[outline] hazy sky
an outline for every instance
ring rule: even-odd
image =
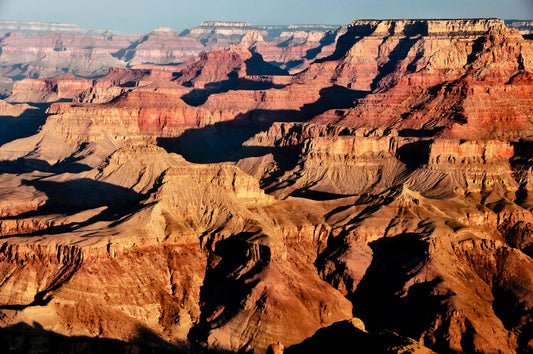
[[[74,23],[85,29],[108,29],[140,33],[144,33],[159,27],[169,27],[179,30],[194,26],[205,20],[244,21],[254,24],[302,24],[306,23],[347,24],[356,19],[381,18],[451,18],[496,17],[507,19],[533,19],[533,0],[305,0],[133,0],[0,0],[0,19],[70,23]]]

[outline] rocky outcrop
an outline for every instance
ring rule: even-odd
[[[335,30],[334,26],[252,26],[247,24],[214,22],[205,23],[180,35],[168,28],[161,28],[141,37],[115,35],[108,30],[100,35],[82,33],[70,25],[31,23],[19,23],[12,21],[3,21],[10,31],[0,38],[0,83],[1,93],[9,92],[13,81],[18,81],[22,78],[32,78],[48,79],[68,74],[84,77],[94,77],[104,75],[111,67],[133,67],[150,64],[163,65],[189,63],[199,57],[201,53],[233,44],[240,44],[246,47],[257,48],[257,52],[266,56],[267,61],[287,69],[295,68],[304,69],[313,59],[327,55],[334,49],[335,35],[325,32]]]
[[[466,141],[446,139],[409,138],[343,127],[308,124],[278,123],[248,141],[249,146],[257,145],[301,148],[294,170],[278,173],[267,170],[264,175],[275,175],[276,183],[267,185],[276,195],[328,201],[338,206],[327,218],[333,227],[328,244],[315,263],[324,278],[353,300],[355,314],[361,317],[370,331],[386,328],[420,340],[426,345],[438,351],[464,351],[482,347],[489,351],[501,348],[511,351],[519,351],[527,348],[529,328],[525,323],[525,308],[503,301],[503,297],[519,298],[525,304],[529,303],[528,290],[513,290],[512,284],[516,275],[521,284],[531,284],[531,273],[521,266],[530,259],[523,252],[530,252],[529,233],[525,230],[531,219],[531,212],[522,208],[515,196],[518,188],[510,162],[517,153],[510,143],[499,141]],[[526,145],[518,145],[520,156],[526,152]],[[496,271],[504,262],[509,271]],[[505,313],[514,313],[513,326]],[[381,312],[382,304],[392,304]],[[482,293],[471,289],[486,289]],[[400,263],[406,270],[398,270]]]
[[[146,35],[128,47],[119,52],[120,58],[126,61],[131,65],[148,64],[171,64],[180,63],[188,59],[197,57],[205,48],[201,43],[193,38],[181,37],[168,28],[160,28]]]
[[[193,38],[210,46],[216,45],[217,46],[225,46],[237,43],[241,41],[248,31],[254,30],[254,28],[251,24],[243,22],[206,21],[197,26],[185,31],[184,34],[185,34]]]
[[[74,102],[81,103],[107,103],[120,96],[130,91],[130,88],[121,87],[117,86],[111,87],[91,87],[81,92],[75,97],[73,99]]]
[[[343,26],[334,30],[324,31],[312,31],[300,30],[297,28],[288,30],[281,32],[279,39],[280,43],[276,45],[259,41],[253,42],[252,46],[254,50],[260,53],[266,61],[276,64],[292,73],[297,73],[306,69],[313,61],[325,58],[332,54],[335,50],[335,46],[338,39],[346,30]]]
[[[392,186],[394,181],[404,174],[405,165],[398,160],[399,147],[409,142],[397,136],[397,132],[372,129],[352,129],[339,126],[332,126],[296,123],[274,123],[267,132],[261,132],[244,143],[249,147],[260,146],[283,149],[288,156],[292,156],[293,161],[289,160],[270,169],[268,173],[264,172],[263,179],[266,188],[276,192],[278,196],[297,196],[317,200],[330,200],[367,192],[375,188],[386,188],[383,186]],[[248,162],[240,165],[247,170]],[[291,167],[287,172],[287,166]]]
[[[461,172],[460,183],[454,184],[456,188],[462,188],[470,192],[493,188],[495,183],[503,186],[511,191],[516,191],[517,187],[517,183],[512,177],[512,172],[509,161],[514,155],[514,149],[510,144],[497,141],[476,142],[478,141],[437,140],[431,144],[428,162],[428,169],[446,171],[447,174],[453,175],[454,171]]]
[[[104,74],[113,66],[123,66],[127,64],[112,55],[122,48],[128,47],[133,40],[132,38],[116,36],[111,38],[103,35],[92,35],[58,34],[48,33],[27,37],[23,37],[15,34],[11,34],[1,40],[2,51],[0,55],[0,66],[4,75],[14,79],[21,76],[28,78],[47,78],[56,77],[67,73],[85,77],[92,77]],[[24,61],[24,65],[17,65]]]
[[[27,79],[16,82],[13,86],[12,93],[7,100],[11,102],[54,102],[63,99],[71,99],[77,96],[82,92],[92,86],[92,80],[80,78],[70,75],[64,75],[54,79]]]
[[[37,112],[39,108],[26,104],[11,104],[3,100],[0,100],[0,116],[5,117],[18,117],[22,115],[24,113],[29,111],[30,112]]]
[[[86,199],[79,219],[74,215],[66,218],[57,230],[61,236],[49,238],[43,247],[32,244],[31,237],[6,239],[0,249],[2,274],[6,274],[0,290],[3,300],[3,323],[8,326],[32,317],[44,328],[53,324],[56,333],[72,336],[99,336],[134,341],[140,326],[160,337],[180,344],[189,339],[200,345],[228,350],[255,348],[263,352],[275,337],[289,344],[300,342],[321,327],[349,317],[352,306],[338,292],[319,279],[313,267],[302,260],[314,253],[302,250],[317,243],[320,230],[297,214],[290,215],[272,206],[279,203],[259,189],[257,181],[231,165],[193,165],[154,146],[132,146],[116,151],[96,172],[95,181],[111,186],[122,186],[131,188],[145,198],[140,209],[123,209],[125,195],[117,189],[109,195],[109,215],[127,210],[121,222],[115,224],[97,204]],[[96,208],[92,218],[111,227],[115,236],[110,238],[108,232],[94,234],[93,224],[83,222],[90,208]],[[235,271],[236,260],[246,260],[247,267]],[[238,339],[227,334],[245,329],[247,333]],[[232,296],[225,296],[219,290],[221,286],[231,289]],[[54,313],[53,319],[36,315],[35,308],[41,313]],[[125,296],[122,289],[132,286],[138,290]],[[302,315],[308,320],[292,332]],[[284,319],[280,320],[275,310],[283,307]],[[149,336],[146,344],[153,345],[159,343]],[[279,207],[293,210],[294,206],[284,203]],[[153,269],[160,269],[159,276],[152,276]],[[23,260],[25,266],[19,270],[16,265]],[[134,160],[128,159],[133,152],[138,157]],[[42,188],[47,182],[41,182],[36,188]],[[50,231],[56,225],[47,225]],[[235,307],[236,301],[244,305]],[[263,327],[273,328],[264,332]]]
[[[379,129],[356,129],[333,125],[324,125],[304,123],[287,122],[285,123],[275,122],[268,130],[259,133],[247,141],[244,145],[251,146],[274,146],[278,147],[298,145],[303,143],[307,139],[324,137],[331,138],[341,136],[358,136],[362,137],[377,136],[382,136],[384,132]],[[398,135],[394,131],[392,135]]]
[[[316,122],[338,123],[355,127],[369,125],[433,131],[445,128],[449,137],[471,138],[473,133],[479,137],[518,138],[529,123],[525,112],[529,112],[529,86],[531,45],[516,32],[506,28],[501,20],[488,20],[473,23],[466,21],[452,22],[448,24],[444,21],[412,22],[354,22],[336,49],[354,42],[339,60],[332,80],[351,89],[367,91],[364,97],[357,100],[354,108],[344,111],[332,110],[317,118]],[[450,30],[451,36],[445,37],[438,33],[454,26],[458,27]],[[317,64],[317,70],[327,64]],[[316,71],[310,68],[306,76]],[[490,55],[495,52],[499,53],[495,58]],[[460,42],[453,38],[464,38]],[[515,110],[516,105],[524,108]],[[423,119],[430,116],[435,119]],[[412,37],[415,33],[421,36]]]
[[[15,102],[34,102],[38,103],[70,100],[89,103],[105,103],[125,92],[130,91],[134,87],[152,87],[161,89],[166,86],[176,88],[177,84],[172,81],[176,78],[177,68],[172,66],[158,67],[145,66],[137,69],[121,68],[111,68],[106,75],[95,79],[86,79],[67,74],[51,79],[26,79],[16,82],[13,86],[11,94],[6,101]]]
[[[218,83],[231,85],[231,82],[237,79],[255,75],[259,76],[268,75],[286,75],[287,73],[276,67],[265,62],[260,55],[249,50],[248,48],[240,46],[230,46],[229,48],[218,51],[214,51],[203,53],[199,61],[192,65],[182,70],[182,74],[177,81],[187,86],[198,88],[205,88],[207,84],[215,85]]]
[[[296,353],[323,352],[331,350],[337,353],[345,353],[361,351],[378,353],[378,352],[417,353],[432,353],[434,352],[409,338],[404,338],[392,332],[368,333],[365,329],[360,319],[355,318],[351,320],[339,322],[318,331],[311,337],[300,343],[279,351],[277,353]],[[278,347],[273,345],[273,354]]]
[[[209,125],[234,119],[237,113],[230,111],[220,111],[194,107],[188,105],[180,99],[180,91],[165,93],[138,90],[130,92],[126,92],[111,102],[103,104],[85,104],[81,105],[64,103],[53,104],[48,110],[49,116],[46,125],[46,129],[62,136],[71,142],[101,141],[111,138],[116,141],[144,142],[153,141],[158,137],[167,137],[178,136],[185,130],[191,128],[200,128]]]
[[[317,27],[251,27],[245,24],[211,23],[202,25],[207,41],[237,37],[242,44],[204,52],[196,62],[161,67],[153,64],[113,69],[101,78],[87,80],[89,86],[72,102],[54,103],[31,133],[6,139],[0,150],[0,322],[9,333],[22,329],[45,338],[42,348],[68,337],[114,339],[131,351],[140,342],[146,350],[256,352],[362,351],[373,352],[531,352],[533,185],[531,107],[531,45],[517,31],[505,28],[501,20],[434,20],[356,21],[347,28],[325,34]],[[113,58],[134,55],[144,45],[162,44],[152,57],[163,58],[164,46],[183,36],[161,28]],[[277,54],[304,56],[303,63],[286,64],[286,69],[307,69],[291,75],[269,62]],[[0,105],[10,123],[30,106]],[[74,92],[75,84],[64,86],[61,92]],[[19,333],[15,337],[35,341]]]
[[[528,329],[517,323],[513,329],[502,327],[500,320],[506,321],[503,311],[514,311],[497,300],[503,291],[509,296],[519,296],[522,301],[529,302],[528,298],[515,293],[506,286],[504,291],[492,282],[500,281],[486,278],[485,274],[496,274],[507,283],[516,274],[525,284],[530,284],[530,274],[512,267],[523,269],[521,263],[527,259],[522,253],[501,243],[497,228],[497,217],[489,210],[478,209],[475,199],[454,199],[449,196],[427,199],[403,186],[399,193],[387,194],[377,197],[365,196],[367,208],[346,205],[359,215],[350,220],[350,212],[342,208],[331,219],[346,225],[339,228],[337,239],[324,254],[325,258],[318,263],[325,278],[352,297],[354,304],[354,312],[362,318],[368,329],[382,328],[381,319],[389,324],[385,326],[392,330],[399,330],[406,335],[422,339],[424,344],[439,351],[448,350],[463,351],[467,348],[506,348],[511,351],[516,350],[527,334]],[[499,268],[500,254],[514,270],[501,273],[478,269],[479,260],[475,254],[492,254],[483,260],[483,266]],[[376,308],[369,310],[367,306],[374,304],[381,306],[392,301],[393,305],[376,314]],[[390,274],[391,285],[381,285],[386,274]],[[427,322],[421,326],[417,315],[423,312]],[[405,271],[393,271],[400,264],[405,264]],[[459,292],[458,283],[469,284]],[[397,295],[398,291],[408,295],[403,299]],[[461,263],[461,270],[451,265]],[[487,289],[482,292],[473,291],[468,289]],[[428,330],[434,325],[439,330]],[[465,253],[458,251],[465,247]]]

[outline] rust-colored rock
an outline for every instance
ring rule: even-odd
[[[499,19],[473,20],[410,20],[358,21],[338,30],[308,26],[285,28],[222,22],[205,23],[181,35],[162,28],[111,57],[140,65],[110,69],[104,76],[87,80],[71,76],[16,82],[10,101],[73,99],[51,104],[44,117],[32,106],[0,102],[0,115],[8,131],[18,120],[31,122],[28,131],[2,139],[0,157],[0,342],[18,350],[59,346],[130,352],[137,350],[299,353],[310,352],[527,352],[532,350],[533,262],[533,208],[532,43]],[[188,51],[200,50],[198,39],[210,48],[216,42],[238,44],[206,51],[197,59],[160,67]],[[74,35],[56,47],[67,55]],[[181,45],[184,52],[172,52]]]
[[[12,92],[7,101],[14,102],[54,102],[63,99],[71,99],[77,96],[82,92],[92,86],[92,80],[75,77],[71,75],[64,75],[54,79],[27,79],[16,82],[13,86]]]

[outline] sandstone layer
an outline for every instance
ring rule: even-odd
[[[186,63],[196,60],[201,54],[215,48],[219,49],[234,44],[240,44],[251,48],[265,56],[266,60],[276,66],[289,70],[301,71],[314,59],[329,55],[334,49],[334,45],[339,32],[336,26],[253,26],[248,24],[219,22],[206,22],[197,27],[178,33],[169,28],[159,28],[146,35],[117,35],[108,30],[100,34],[86,33],[73,25],[0,21],[0,96],[10,95],[13,84],[21,79],[51,79],[66,74],[84,78],[92,78],[103,75],[110,69],[116,67],[136,67],[155,64],[168,65]],[[34,89],[43,83],[30,81],[22,88],[14,88],[20,95],[27,88]],[[46,95],[40,99],[45,102],[64,98],[53,95]],[[37,100],[30,95],[28,100]]]
[[[0,342],[21,352],[32,346],[66,352],[110,349],[118,351],[299,353],[318,352],[519,353],[533,351],[533,171],[533,43],[497,19],[470,20],[406,20],[356,21],[343,30],[317,26],[285,28],[221,22],[206,23],[182,36],[162,28],[134,42],[111,59],[140,64],[133,68],[114,68],[98,78],[59,77],[17,81],[8,102],[49,101],[44,114],[40,107],[0,102],[0,120],[11,131],[22,123],[28,124],[25,133],[16,132],[0,142]],[[214,43],[239,43],[206,51],[195,60],[158,66],[180,56],[164,45],[195,51],[199,40],[205,48]]]

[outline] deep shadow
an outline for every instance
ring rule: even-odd
[[[381,80],[388,75],[395,71],[399,63],[406,58],[413,45],[420,39],[416,38],[409,38],[405,37],[407,38],[402,38],[389,55],[389,60],[383,65],[378,68],[379,72],[372,82],[371,87],[373,91],[378,87]]]
[[[528,307],[527,302],[521,299],[522,294],[517,290],[517,285],[503,282],[494,278],[492,285],[492,294],[494,298],[492,305],[495,314],[500,319],[504,326],[509,331],[514,331],[517,335],[517,341],[518,347],[516,350],[517,353],[531,353],[531,346],[530,341],[533,336],[533,322],[531,319],[532,309]],[[475,346],[471,340],[472,346]],[[472,327],[472,331],[476,332]]]
[[[259,128],[248,127],[225,123],[218,123],[214,125],[198,129],[189,129],[177,138],[157,138],[157,144],[165,149],[169,152],[177,153],[181,155],[188,161],[195,163],[215,163],[227,161],[238,161],[238,151],[242,148],[242,143],[260,131]]]
[[[40,179],[34,180],[23,180],[23,184],[32,186],[39,191],[44,192],[48,198],[47,203],[35,211],[19,215],[18,218],[28,217],[56,213],[68,215],[72,215],[85,210],[93,209],[105,206],[113,210],[120,210],[132,205],[139,201],[139,196],[135,191],[119,186],[86,178],[60,182],[48,181]]]
[[[18,117],[0,116],[0,146],[15,140],[35,135],[41,127],[46,121],[46,116],[43,110],[39,109],[27,109]]]
[[[277,168],[275,171],[271,171],[268,176],[263,176],[260,182],[260,187],[265,189],[265,192],[269,194],[277,190],[288,186],[294,183],[293,181],[284,181],[280,184],[277,180],[287,171],[291,171],[297,166],[300,161],[300,154],[302,150],[302,144],[272,148],[273,157],[276,162]]]
[[[214,163],[228,161],[236,161],[242,158],[261,155],[275,151],[269,148],[249,148],[241,146],[245,141],[261,131],[269,128],[274,121],[299,121],[303,120],[302,112],[291,110],[254,110],[243,114],[239,114],[235,119],[196,129],[189,129],[177,138],[158,138],[156,143],[168,151],[180,154],[188,161],[196,163]]]
[[[400,137],[418,137],[422,138],[427,137],[433,137],[435,136],[445,128],[444,126],[440,126],[430,129],[403,129],[398,132]]]
[[[407,65],[406,70],[408,73],[412,73],[416,71],[417,68],[416,63],[421,59],[424,57],[424,52],[420,51],[418,51],[414,59]]]
[[[486,42],[486,38],[484,36],[480,36],[482,37],[477,38],[474,42],[471,53],[468,55],[467,60],[467,65],[471,64],[475,61],[477,57],[484,49],[484,43]]]
[[[365,332],[357,328],[347,321],[341,321],[320,329],[311,337],[298,344],[288,347],[284,353],[289,354],[315,354],[331,353],[342,354],[365,353],[379,354],[384,353],[395,353],[398,348],[402,346],[406,346],[413,343],[413,342],[403,338],[394,333],[388,331],[376,333],[371,333]]]
[[[519,327],[523,314],[525,309],[521,306],[519,297],[511,290],[494,283],[493,286],[492,292],[494,299],[492,305],[494,312],[501,321],[507,330],[511,330],[514,328]]]
[[[44,192],[48,198],[45,204],[34,210],[17,215],[15,219],[23,219],[55,214],[73,215],[83,211],[105,207],[100,213],[80,222],[74,222],[67,224],[52,225],[42,230],[24,234],[28,237],[46,234],[58,234],[73,231],[100,221],[116,221],[112,226],[121,222],[122,217],[134,212],[143,207],[139,202],[143,196],[130,189],[115,185],[86,178],[61,182],[47,181],[42,179],[32,180],[23,180],[23,184],[32,186],[39,191]],[[13,237],[18,235],[1,236],[0,239]],[[14,217],[4,217],[0,220],[10,220]],[[38,301],[31,305],[39,305]]]
[[[377,195],[367,194],[362,194],[355,203],[355,205],[367,205],[360,213],[351,218],[348,224],[357,224],[377,211],[383,207],[395,201],[397,196],[401,193],[403,188],[401,184],[399,184],[389,189],[382,193]]]
[[[24,64],[20,63],[11,66],[12,69],[10,71],[6,76],[13,80],[14,82],[19,81],[28,78],[39,78],[39,73],[35,72],[28,74],[28,69],[30,65],[31,64]],[[19,74],[14,74],[17,73]]]
[[[511,142],[513,146],[515,153],[516,158],[527,159],[533,158],[533,141],[523,140],[519,140],[521,141]]]
[[[130,44],[127,48],[123,48],[114,53],[111,53],[112,56],[118,59],[123,60],[127,62],[130,62],[133,58],[135,54],[135,50],[137,46],[146,41],[149,39],[149,35],[144,35],[136,41]]]
[[[42,160],[25,158],[22,157],[15,160],[6,160],[0,161],[0,173],[19,174],[33,172],[35,171],[51,173],[79,173],[88,171],[92,169],[90,166],[75,162],[80,159],[70,158],[58,163],[51,165],[46,161]]]
[[[515,193],[515,198],[514,203],[518,205],[522,205],[523,203],[527,201],[529,193],[527,186],[527,182],[522,182]],[[532,247],[533,245],[533,239],[532,241]],[[533,257],[533,255],[530,255],[530,257]]]
[[[258,52],[252,51],[252,57],[246,60],[245,59],[246,69],[246,75],[257,75],[280,76],[285,76],[290,74],[286,71],[276,66],[264,61],[262,56]]]
[[[200,292],[201,314],[199,323],[190,330],[188,337],[191,343],[202,344],[206,342],[210,330],[221,327],[234,317],[238,312],[242,310],[244,301],[259,281],[257,275],[261,273],[270,262],[271,258],[270,247],[248,241],[255,233],[245,232],[214,243],[212,239],[207,240],[206,247],[214,250],[209,259],[203,285]],[[261,307],[262,298],[256,304]]]
[[[304,60],[292,60],[284,64],[286,70],[290,70],[304,63]],[[280,65],[282,64],[280,63],[279,63]]]
[[[54,214],[73,215],[80,212],[103,207],[106,207],[97,214],[83,221],[66,224],[52,225],[44,229],[29,233],[5,236],[0,237],[2,239],[23,235],[29,237],[44,235],[67,233],[101,221],[113,222],[108,227],[114,227],[125,220],[122,218],[150,205],[142,205],[138,203],[146,196],[140,195],[133,190],[107,183],[84,178],[81,179],[63,182],[56,182],[40,180],[24,181],[27,185],[31,185],[46,194],[48,198],[47,202],[36,210],[16,215],[16,219],[30,218]],[[4,217],[0,220],[10,220],[14,217]]]
[[[133,81],[129,81],[124,83],[120,85],[118,85],[119,87],[128,88],[132,88],[137,86],[138,85],[138,81],[132,80]]]
[[[516,195],[515,203],[520,205],[528,200],[529,193],[527,186],[527,179],[524,178],[523,171],[527,171],[531,165],[531,160],[533,157],[533,141],[523,140],[511,143],[514,149],[514,157],[510,161],[513,172],[513,176],[519,185]],[[532,247],[529,251],[533,255],[533,242]]]
[[[464,323],[465,329],[461,336],[461,347],[464,351],[466,353],[476,353],[476,347],[474,337],[475,339],[476,331],[475,329],[472,325],[469,319],[467,318],[466,317]]]
[[[285,85],[279,85],[269,82],[255,81],[243,78],[228,78],[227,80],[206,84],[203,89],[194,89],[181,97],[184,102],[192,106],[199,106],[205,103],[209,97],[214,94],[223,93],[233,90],[243,90],[252,91],[272,89],[279,89],[285,87]]]
[[[188,93],[183,95],[181,98],[183,101],[189,105],[197,107],[205,103],[210,95],[214,94],[227,92],[233,89],[236,89],[238,84],[236,79],[229,79],[220,82],[210,83],[206,84],[204,88],[200,89],[197,88],[192,90]],[[182,85],[187,87],[187,82]]]
[[[111,53],[112,56],[120,60],[124,60],[126,62],[130,62],[133,58],[135,54],[135,50],[136,44],[132,44],[134,45],[131,45],[127,48],[120,49],[120,50],[114,53]]]
[[[138,327],[138,332],[131,342],[126,342],[115,339],[81,336],[66,336],[45,329],[39,324],[34,322],[33,326],[21,322],[6,328],[0,328],[0,348],[2,348],[2,353],[16,354],[29,353],[51,353],[60,354],[83,353],[141,353],[152,354],[189,353],[187,345],[178,345],[167,342],[145,327]]]
[[[422,21],[417,21],[411,24],[406,24],[403,30],[403,32],[407,37],[420,36],[428,36],[429,33],[428,22],[424,20],[420,20]]]
[[[533,339],[533,322],[529,321],[531,322],[525,324],[521,329],[521,333],[519,335],[517,341],[518,347],[517,352],[520,353],[531,353],[531,349],[530,342],[532,337]]]
[[[339,37],[337,43],[336,48],[333,54],[325,58],[316,60],[319,63],[334,60],[338,60],[345,56],[348,51],[358,42],[365,37],[371,34],[374,30],[376,29],[369,24],[362,25],[352,26],[346,33]]]
[[[233,71],[227,74],[227,79],[220,81],[206,84],[204,88],[200,89],[195,89],[181,97],[188,104],[194,106],[199,106],[206,102],[210,95],[218,93],[222,93],[231,90],[264,90],[274,88],[281,88],[286,85],[277,85],[267,81],[256,81],[240,77],[237,71]],[[252,56],[244,61],[246,71],[246,75],[255,76],[286,76],[290,74],[287,71],[279,67],[264,61],[263,58],[259,53],[252,51]],[[192,79],[181,84],[186,87],[193,87]],[[202,69],[196,71],[196,76],[201,75]]]
[[[352,90],[342,86],[335,85],[321,89],[319,93],[320,97],[316,102],[304,105],[301,110],[307,120],[311,119],[330,110],[337,109],[346,109],[353,108],[356,104],[356,100],[366,97],[370,92],[366,91]]]
[[[427,164],[429,160],[430,150],[433,140],[419,140],[401,146],[397,151],[397,156],[400,161],[405,164],[409,169],[413,170],[418,168],[423,165]]]
[[[277,44],[276,47],[281,48],[287,48],[293,41],[292,42],[293,37],[291,37],[286,40]]]
[[[296,190],[289,194],[291,196],[320,201],[333,200],[349,197],[350,195],[337,194],[320,191],[310,190],[312,189],[300,189]]]
[[[267,129],[275,122],[302,122],[307,121],[329,110],[349,108],[354,106],[356,100],[365,97],[369,92],[353,90],[343,87],[334,85],[320,90],[320,97],[316,102],[304,105],[300,110],[273,110],[257,109],[238,115],[232,120],[217,123],[206,127],[186,130],[181,136],[174,138],[157,138],[157,144],[168,151],[180,154],[188,161],[196,163],[214,163],[228,161],[237,161],[243,158],[254,156],[259,156],[260,150],[264,153],[274,152],[276,149],[257,149],[242,147],[243,143],[256,134]],[[188,98],[194,100],[192,96]]]
[[[34,299],[31,303],[27,304],[20,304],[4,305],[0,305],[0,310],[10,310],[21,311],[29,307],[40,306],[45,306],[52,300],[52,296],[47,294],[50,291],[41,291],[35,295]]]
[[[188,352],[187,346],[183,345],[176,345],[168,342],[159,337],[158,335],[148,328],[143,326],[139,326],[135,337],[132,342],[141,348],[146,346],[151,347],[158,352],[166,352],[175,353]]]
[[[330,31],[325,33],[324,37],[320,40],[319,45],[318,47],[310,49],[306,52],[305,59],[310,60],[314,60],[322,50],[325,47],[334,43],[336,38],[336,32],[332,31]]]
[[[452,294],[433,293],[434,288],[442,281],[437,278],[431,281],[415,284],[409,287],[408,293],[404,296],[400,296],[407,281],[416,274],[416,270],[423,265],[427,257],[428,245],[419,234],[403,234],[390,238],[382,238],[369,244],[373,252],[372,261],[363,278],[358,285],[354,293],[349,297],[354,306],[354,315],[362,319],[370,331],[389,330],[417,339],[428,327],[435,316],[445,310],[445,301]]]

